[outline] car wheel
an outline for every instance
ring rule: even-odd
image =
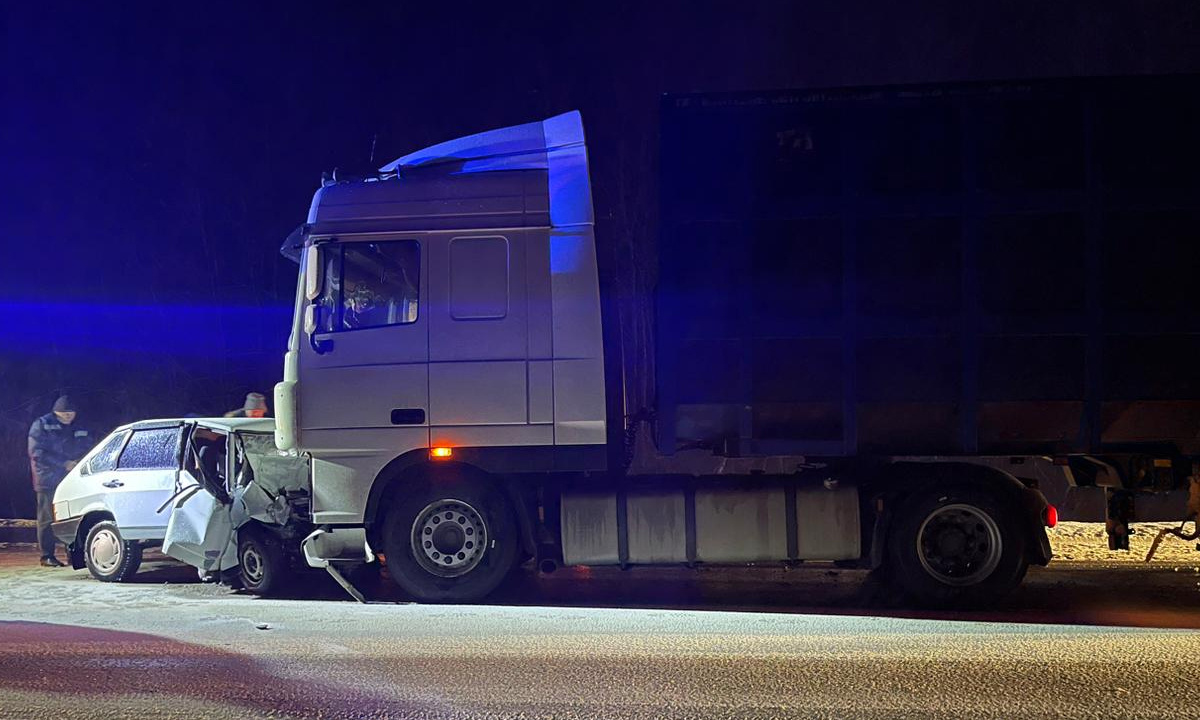
[[[280,547],[262,531],[253,526],[246,526],[238,531],[238,549],[239,575],[243,588],[256,595],[269,595],[279,592],[284,585],[288,572],[286,560]]]
[[[990,492],[974,487],[948,486],[931,489],[915,496],[900,509],[889,537],[889,578],[920,604],[936,606],[981,604],[993,602],[1017,586],[1023,578],[1028,567],[1025,551],[1025,538],[1016,512]]]
[[[124,582],[136,573],[142,559],[142,547],[136,543],[124,540],[115,522],[107,520],[94,524],[88,531],[84,545],[84,561],[91,575],[98,580],[106,582]]]
[[[514,566],[519,544],[518,527],[512,508],[503,490],[480,479],[469,477],[448,483],[409,489],[394,501],[387,514],[384,526],[384,542],[389,576],[412,598],[425,602],[468,602],[484,598],[502,582]]]

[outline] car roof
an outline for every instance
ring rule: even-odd
[[[169,418],[145,420],[127,424],[116,429],[122,431],[130,429],[147,429],[176,426],[189,423],[226,432],[239,431],[250,432],[273,433],[275,428],[274,418],[247,418],[243,417],[235,418],[198,418],[191,417],[173,419]]]

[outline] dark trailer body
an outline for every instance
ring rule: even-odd
[[[661,235],[657,335],[657,423],[659,451],[699,446],[733,457],[790,454],[831,458],[916,456],[1050,455],[1070,464],[1074,482],[1128,489],[1170,489],[1184,484],[1200,447],[1200,307],[1194,285],[1200,266],[1200,135],[1200,77],[1175,76],[669,96],[662,100]]]
[[[588,147],[579,112],[450,140],[402,157],[368,178],[328,180],[314,195],[307,221],[288,243],[300,258],[295,314],[276,398],[276,449],[310,459],[308,502],[287,521],[258,527],[291,557],[335,575],[386,554],[389,576],[418,601],[478,601],[527,558],[541,567],[829,563],[871,569],[920,603],[988,603],[1019,584],[1029,566],[1052,560],[1046,529],[1056,518],[1038,483],[1108,487],[1110,546],[1126,546],[1135,490],[1175,489],[1194,473],[1200,399],[1197,308],[1188,295],[1198,256],[1188,237],[1196,217],[1197,103],[1193,77],[667,97],[662,111],[661,208],[653,409],[633,400],[650,384],[646,366],[625,367],[624,336],[601,308],[618,300],[600,282]]]

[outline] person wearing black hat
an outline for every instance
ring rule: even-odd
[[[53,519],[53,498],[55,490],[65,476],[88,451],[93,444],[89,431],[74,424],[77,414],[75,407],[68,396],[62,395],[55,401],[52,412],[40,417],[33,422],[28,435],[28,450],[37,504],[38,539],[42,554],[41,565],[60,568],[63,564],[55,555],[56,540],[51,529]]]

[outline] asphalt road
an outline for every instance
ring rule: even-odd
[[[1036,718],[1200,718],[1200,573],[1191,567],[1070,564],[1033,572],[1023,590],[991,612],[936,615],[893,607],[863,586],[861,573],[820,569],[757,572],[581,573],[517,577],[491,606],[427,606],[398,603],[388,592],[368,606],[350,602],[320,575],[312,575],[292,599],[262,600],[195,582],[188,568],[151,562],[133,584],[100,584],[79,571],[39,569],[32,554],[0,551],[0,717],[5,718],[469,718],[761,718],[804,717],[888,718]]]

